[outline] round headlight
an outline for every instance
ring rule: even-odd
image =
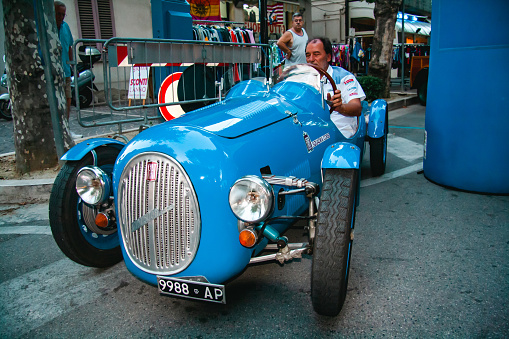
[[[84,202],[91,205],[96,205],[107,201],[109,197],[111,189],[111,182],[109,176],[102,170],[98,167],[94,166],[87,166],[80,169],[77,175],[76,184],[76,188],[77,192]]]
[[[229,199],[230,207],[237,218],[245,222],[252,223],[257,223],[267,218],[272,211],[273,207],[274,195],[273,190],[271,185],[261,178],[256,176],[245,176],[236,181],[230,190]]]

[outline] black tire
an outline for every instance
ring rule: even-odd
[[[316,233],[313,246],[313,256],[311,280],[311,297],[314,310],[319,314],[329,316],[337,316],[342,308],[346,297],[349,271],[349,267],[352,245],[352,230],[355,224],[356,198],[358,183],[358,170],[350,169],[326,169],[324,175],[324,182],[319,206]]]
[[[385,118],[384,135],[379,138],[369,138],[370,152],[370,166],[373,177],[380,176],[385,173],[386,166],[387,148],[388,126],[388,106],[385,113]]]
[[[10,101],[0,100],[0,116],[5,119],[8,120],[12,120],[12,113],[11,108]]]
[[[82,86],[84,87],[78,88],[79,99],[80,105],[80,109],[84,109],[89,107],[92,102],[93,98],[93,94],[91,89],[87,86]]]
[[[370,139],[369,143],[370,145],[370,165],[372,176],[374,177],[384,175],[386,167],[387,143],[387,133],[382,137],[374,139]]]
[[[95,225],[91,225],[90,220],[86,217],[91,215],[95,217],[96,210],[83,202],[78,195],[75,186],[77,172],[83,167],[93,163],[93,156],[89,153],[82,159],[78,161],[68,161],[62,168],[55,180],[50,197],[49,206],[49,216],[52,233],[57,244],[64,254],[72,260],[80,264],[93,267],[109,267],[119,262],[122,258],[119,242],[119,235],[116,229],[101,233],[92,229]],[[111,175],[119,150],[111,147],[101,147],[96,149],[98,160],[98,166]]]
[[[428,83],[426,78],[426,81],[424,81],[418,86],[417,91],[418,98],[421,105],[426,106],[427,98],[427,85]]]

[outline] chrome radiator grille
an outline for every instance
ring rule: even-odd
[[[122,238],[126,251],[133,262],[144,271],[156,274],[172,274],[184,270],[194,259],[199,244],[201,224],[198,202],[191,181],[182,167],[175,159],[160,153],[151,152],[139,155],[132,159],[125,168],[120,179],[118,194],[119,222],[122,232]]]

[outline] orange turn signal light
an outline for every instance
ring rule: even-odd
[[[98,213],[95,219],[95,222],[98,227],[105,228],[109,226],[109,218],[107,215],[107,214],[100,212],[102,213]]]
[[[257,236],[256,234],[253,230],[249,229],[244,229],[240,232],[239,236],[239,240],[242,246],[249,248],[253,247],[256,244],[257,240]]]

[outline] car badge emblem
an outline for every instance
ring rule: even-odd
[[[158,163],[156,162],[148,162],[147,167],[147,180],[150,181],[156,181],[157,177],[157,173]]]

